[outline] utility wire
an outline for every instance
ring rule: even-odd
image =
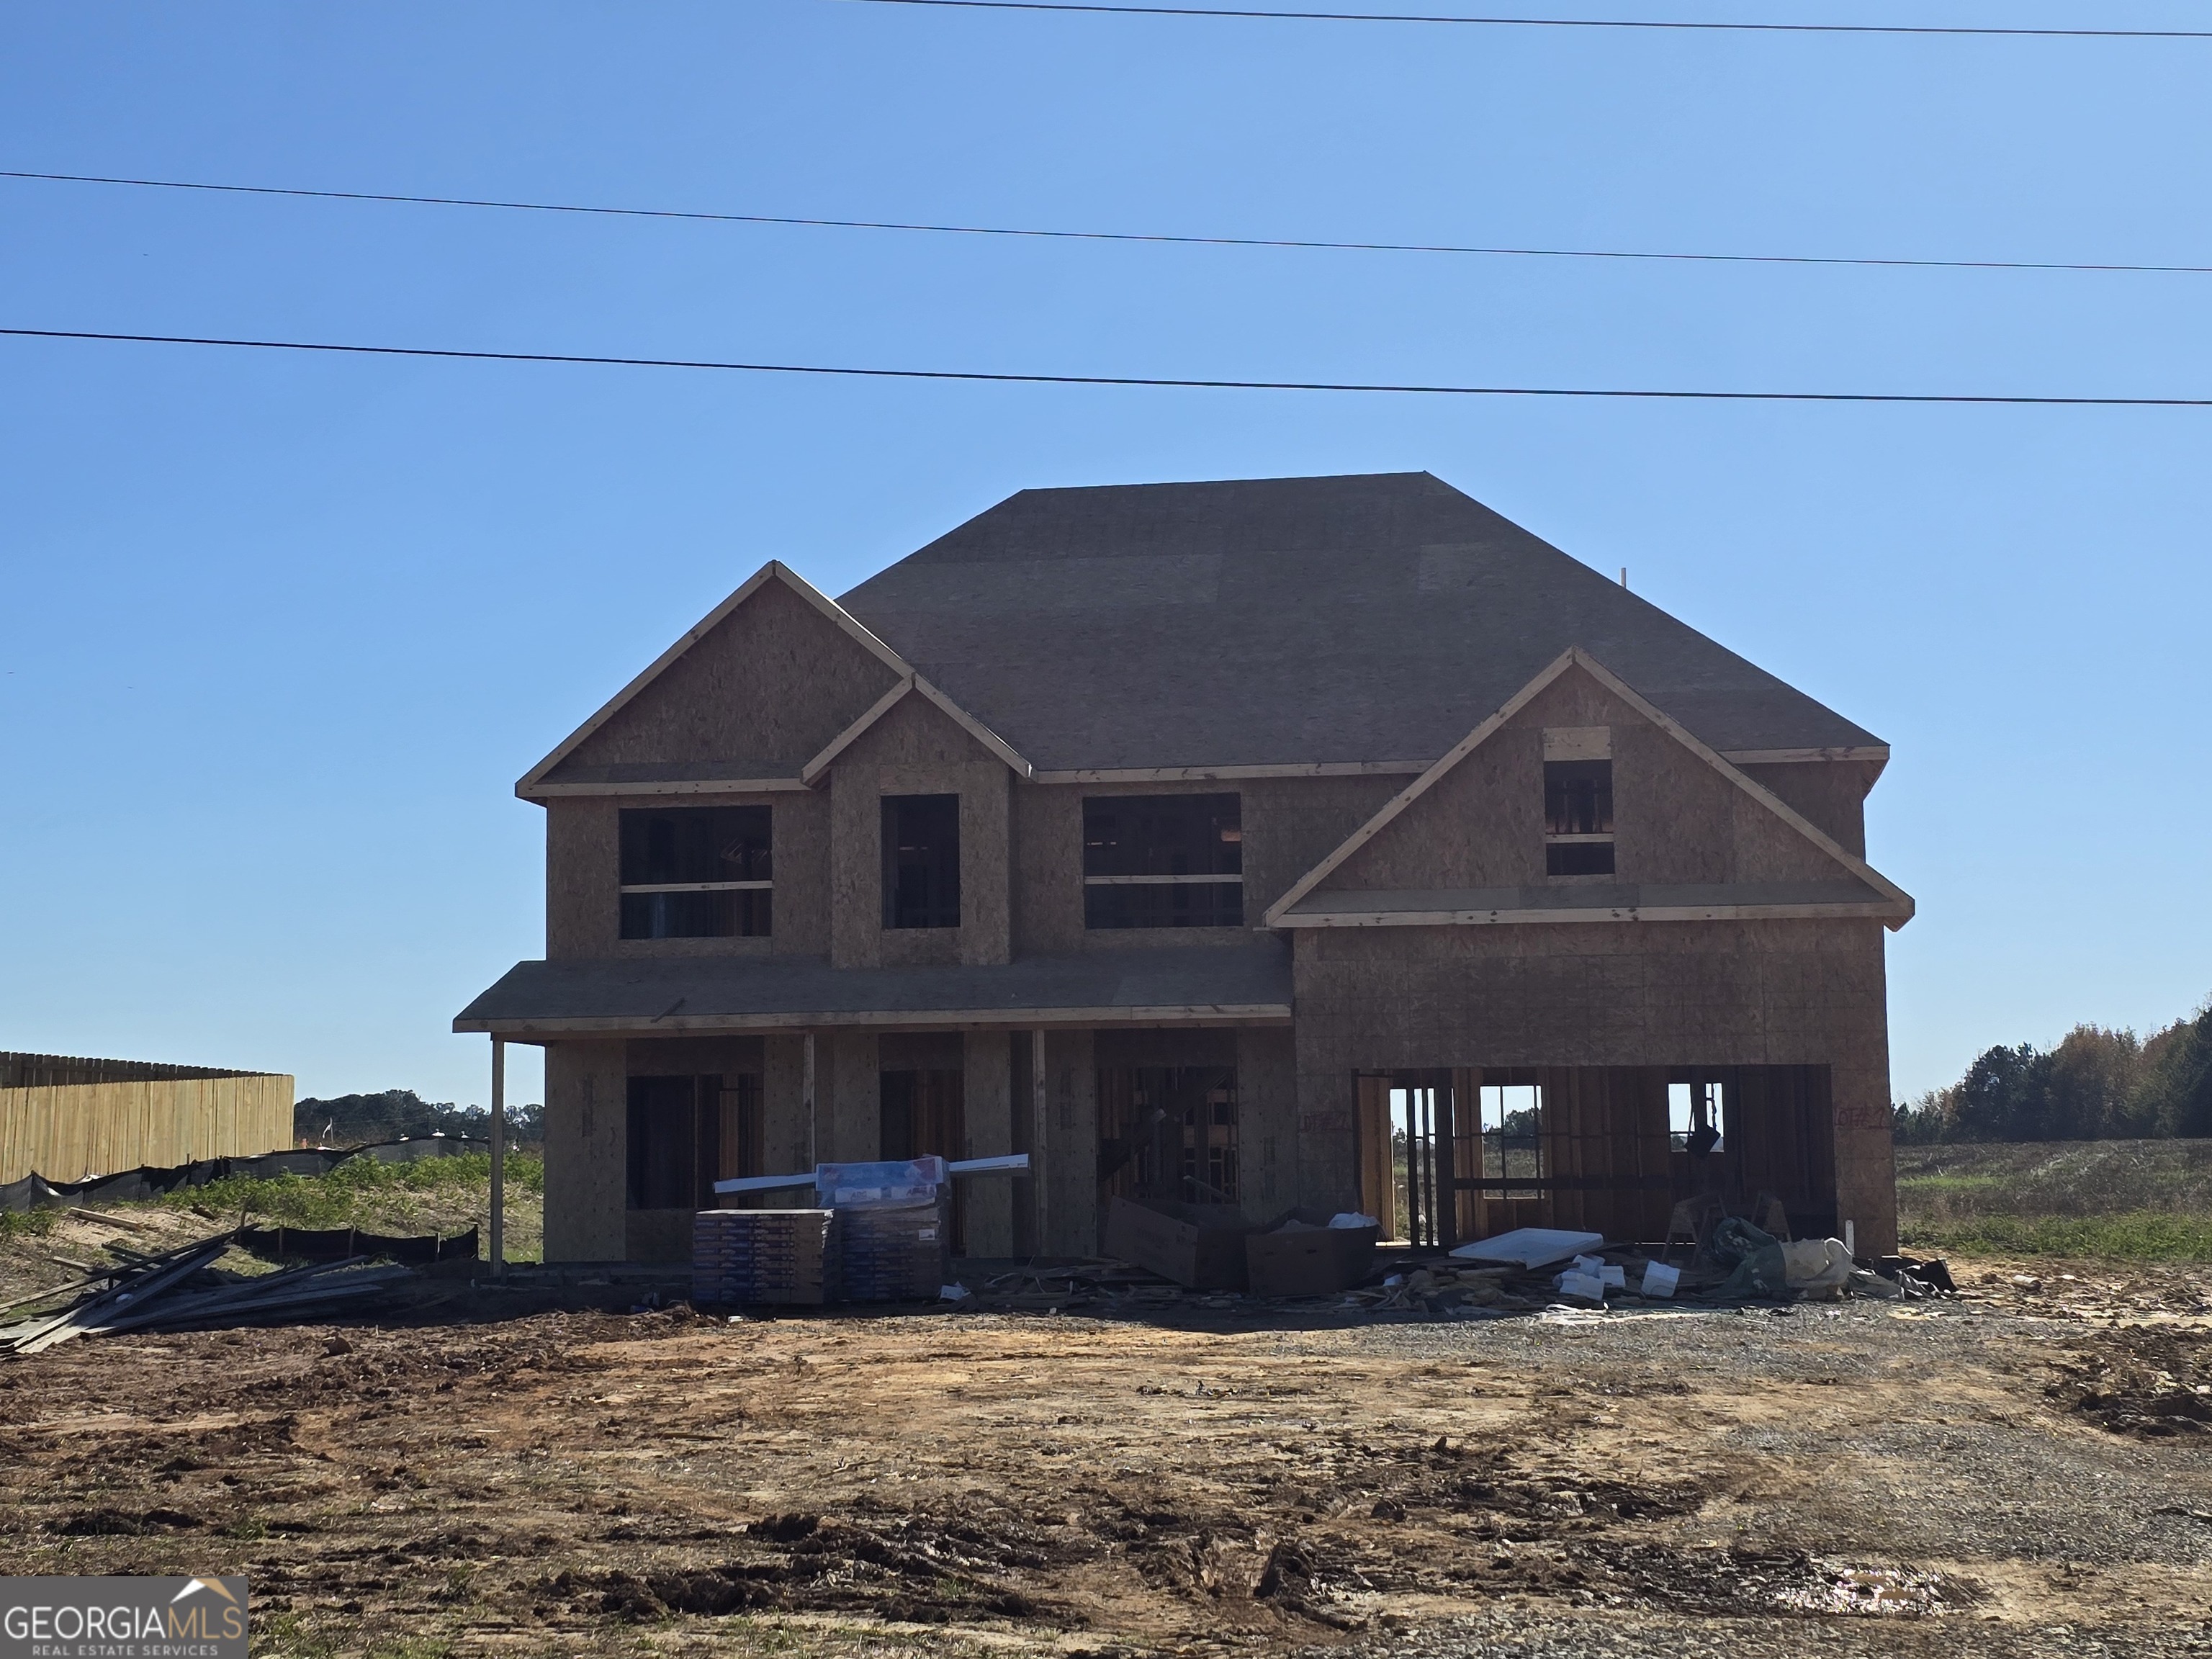
[[[758,215],[344,191],[0,169],[0,178],[181,191],[562,214],[777,226],[930,233],[945,234],[1207,246],[1610,260],[1897,268],[2212,275],[2212,265],[2071,261],[2027,261],[1705,252],[1390,242],[1079,230]]]
[[[1188,389],[1443,395],[1479,397],[1909,404],[1958,404],[2084,407],[2212,408],[2212,398],[1693,390],[1416,383],[1305,381],[945,370],[478,349],[9,327],[0,327],[0,337],[218,347],[392,357],[724,371],[755,374],[986,383]]]
[[[1875,35],[2151,40],[2212,40],[2212,30],[1861,24],[1844,23],[1606,19],[1503,15],[1449,15],[1081,3],[1078,0],[860,0],[867,3],[994,10],[1186,17],[1431,24],[1513,27]]]

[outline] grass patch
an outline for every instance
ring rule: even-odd
[[[2212,1261],[2212,1214],[2137,1210],[2101,1216],[1987,1214],[1943,1220],[1905,1220],[1901,1224],[1903,1248],[1908,1250],[1937,1250],[1961,1255],[2040,1255],[2075,1259],[2101,1257],[2139,1261]]]
[[[412,1214],[439,1200],[465,1202],[488,1191],[490,1174],[488,1152],[407,1163],[385,1164],[366,1156],[351,1159],[316,1177],[287,1175],[264,1179],[234,1176],[167,1195],[160,1202],[171,1208],[202,1208],[222,1216],[238,1214],[283,1225],[317,1229],[372,1224]],[[544,1162],[541,1153],[515,1152],[507,1158],[506,1177],[510,1194],[526,1193],[543,1200]]]
[[[20,1212],[0,1212],[0,1244],[12,1243],[19,1239],[43,1237],[51,1232],[59,1219],[59,1212],[42,1209]]]
[[[1938,1175],[1899,1176],[1898,1187],[1901,1200],[1908,1194],[1917,1195],[2004,1191],[2008,1184],[2003,1177],[1992,1175]]]

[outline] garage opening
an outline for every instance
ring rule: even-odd
[[[1468,1067],[1359,1073],[1355,1079],[1357,1158],[1362,1207],[1382,1220],[1384,1237],[1437,1249],[1528,1225],[1589,1230],[1618,1240],[1656,1242],[1664,1237],[1674,1204],[1686,1198],[1713,1197],[1730,1213],[1768,1215],[1770,1200],[1781,1204],[1793,1233],[1833,1230],[1836,1214],[1829,1068],[1817,1066],[1695,1067]]]

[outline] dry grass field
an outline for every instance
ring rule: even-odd
[[[2019,1143],[1899,1147],[1897,1155],[1901,1231],[1907,1248],[1962,1255],[2011,1254],[2141,1260],[2212,1261],[2212,1140],[2161,1140]]]

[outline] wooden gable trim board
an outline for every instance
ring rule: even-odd
[[[1074,769],[1035,772],[1032,781],[1052,784],[1111,784],[1380,775],[1416,775],[1425,769],[1419,760],[1338,763],[1291,763],[1112,769]]]
[[[623,797],[733,795],[805,792],[809,786],[797,776],[772,778],[647,781],[611,782],[540,783],[526,789],[518,785],[518,793],[531,800],[575,797]]]
[[[1887,744],[1865,745],[1820,748],[1794,748],[1718,751],[1723,758],[1736,765],[1823,763],[1844,761],[1869,761],[1887,763],[1892,755]]]
[[[911,693],[918,693],[960,726],[965,732],[1025,780],[1034,775],[1034,767],[1009,744],[917,673],[910,672],[801,768],[800,781],[811,788],[848,748]]]
[[[918,673],[914,676],[914,689],[968,732],[969,735],[1007,764],[1019,776],[1026,780],[1035,776],[1035,768],[999,735],[952,701],[944,692]]]
[[[800,769],[800,781],[811,788],[842,753],[902,701],[915,687],[915,677],[910,670],[872,705],[830,740],[826,746]]]
[[[1891,902],[1883,921],[1893,931],[1911,919],[1916,907],[1910,896],[1664,713],[1578,647],[1571,647],[1363,825],[1268,908],[1263,920],[1269,927],[1280,927],[1287,912],[1474,750],[1571,666],[1583,670],[1727,780]]]
[[[1547,923],[1635,922],[1828,919],[1905,920],[1896,901],[1884,899],[1878,902],[1796,904],[1641,905],[1565,909],[1555,907],[1520,909],[1308,910],[1284,916],[1275,925],[1288,928],[1308,927],[1508,925]]]
[[[770,560],[599,708],[517,782],[516,793],[526,799],[537,798],[546,775],[639,695],[703,637],[729,617],[771,580],[781,581],[895,672],[910,678],[915,671],[894,650],[833,600],[780,561]],[[579,793],[630,793],[593,786]]]

